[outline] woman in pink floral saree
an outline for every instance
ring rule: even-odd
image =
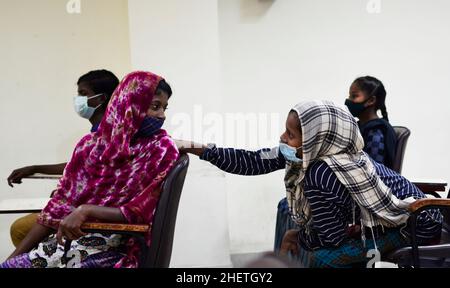
[[[149,72],[133,72],[124,78],[114,93],[98,131],[85,136],[78,143],[59,183],[55,194],[42,211],[37,222],[29,234],[6,261],[0,264],[0,268],[65,267],[68,260],[64,254],[63,239],[73,240],[70,248],[79,252],[80,260],[78,267],[138,267],[139,249],[132,239],[120,235],[103,233],[87,234],[81,231],[80,227],[84,222],[91,221],[117,222],[139,224],[150,224],[153,220],[154,212],[158,202],[161,184],[179,156],[176,146],[165,130],[160,129],[165,119],[164,112],[172,92],[169,85],[160,77]],[[150,235],[147,235],[147,245],[150,245]]]

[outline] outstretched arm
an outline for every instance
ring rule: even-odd
[[[180,151],[194,154],[200,156],[200,159],[207,161],[224,171],[229,173],[241,175],[260,175],[265,174],[285,168],[285,159],[279,152],[277,147],[271,149],[269,148],[262,149],[255,151],[250,151],[242,149],[226,148],[218,148],[214,145],[210,145],[206,146],[188,141],[181,141],[175,140]]]

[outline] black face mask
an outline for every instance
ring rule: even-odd
[[[164,120],[161,119],[156,117],[150,117],[146,116],[143,121],[140,128],[136,134],[135,137],[139,138],[140,137],[148,137],[152,136],[158,132],[164,124]]]
[[[355,103],[350,100],[351,99],[346,99],[345,102],[345,104],[348,108],[351,114],[355,117],[359,117],[364,110],[366,109],[365,104],[368,100],[365,101],[361,103]]]

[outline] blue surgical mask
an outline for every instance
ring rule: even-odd
[[[88,104],[88,100],[91,99],[101,96],[103,93],[89,97],[85,96],[75,96],[74,99],[74,107],[77,114],[83,118],[88,119],[90,119],[93,115],[96,109],[102,105],[103,104],[101,104],[94,108],[95,107],[90,107]]]
[[[162,127],[164,123],[164,120],[156,117],[152,117],[146,116],[143,121],[140,128],[136,134],[135,136],[136,138],[141,137],[149,137],[153,135],[159,131]]]
[[[302,148],[302,146],[301,146],[297,148],[292,147],[284,143],[280,143],[279,145],[279,149],[282,154],[287,161],[290,161],[296,163],[301,163],[304,161],[300,158],[298,158],[296,154],[297,154],[298,149]]]

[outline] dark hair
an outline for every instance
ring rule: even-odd
[[[169,84],[163,79],[159,82],[159,83],[156,90],[156,94],[160,93],[157,91],[160,90],[168,94],[169,99],[170,98],[172,94],[172,90]]]
[[[103,69],[104,70],[97,70],[91,71],[86,74],[82,75],[78,80],[77,85],[81,83],[85,83],[92,89],[95,94],[100,94],[102,93],[106,95],[107,101],[104,103],[108,103],[114,91],[117,87],[119,83],[119,79],[111,72]]]
[[[387,94],[384,86],[382,82],[376,78],[371,76],[363,76],[365,77],[360,77],[356,79],[353,83],[357,85],[360,90],[364,92],[369,99],[372,95],[376,97],[376,110],[381,110],[382,115],[384,120],[389,121],[385,103],[386,95]]]

